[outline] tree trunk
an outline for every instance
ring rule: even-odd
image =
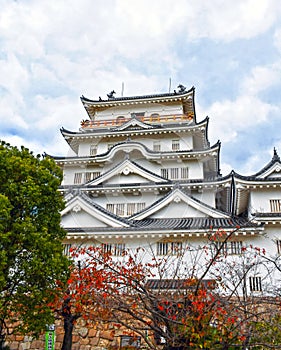
[[[71,350],[72,348],[72,336],[74,324],[75,317],[74,317],[70,314],[64,316],[64,335],[63,342],[61,350]]]
[[[74,326],[74,322],[80,317],[80,314],[75,314],[73,315],[71,311],[71,307],[70,300],[71,302],[71,297],[67,297],[63,302],[62,309],[62,314],[64,321],[64,335],[63,342],[61,350],[71,350],[72,348],[72,335]]]

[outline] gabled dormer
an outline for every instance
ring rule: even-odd
[[[128,159],[124,160],[97,178],[92,181],[88,183],[88,186],[96,186],[102,184],[118,184],[139,183],[146,183],[150,182],[155,183],[156,182],[170,183],[170,181],[146,169],[135,162]]]
[[[165,217],[170,218],[197,217],[205,217],[203,216],[214,218],[229,218],[229,215],[214,208],[187,194],[179,188],[176,188],[141,212],[134,215],[132,219],[136,220],[140,220],[146,218],[161,218]]]
[[[130,227],[126,220],[119,217],[107,211],[102,207],[95,202],[94,200],[84,193],[80,193],[70,198],[65,209],[61,212],[62,218],[62,226],[67,229],[68,227],[77,228],[85,227],[108,228],[113,227],[117,228],[126,227]]]
[[[264,179],[277,178],[281,178],[281,162],[280,158],[277,153],[277,151],[274,147],[274,153],[271,161],[263,168],[257,173],[252,176],[254,176],[258,179]]]
[[[123,124],[122,124],[114,129],[115,131],[134,130],[139,130],[144,129],[142,130],[152,129],[153,127],[153,126],[147,123],[145,123],[135,117],[132,117],[134,118],[128,120],[128,121]]]

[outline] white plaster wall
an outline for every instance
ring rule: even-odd
[[[62,217],[61,223],[62,227],[107,227],[107,225],[103,222],[95,218],[94,217],[83,210],[82,210],[78,212],[71,211]]]
[[[136,195],[130,194],[118,193],[114,193],[116,194],[109,193],[105,195],[97,197],[96,202],[101,206],[106,209],[106,204],[110,203],[114,204],[121,203],[146,203],[146,206],[148,206],[152,204],[152,203],[160,198],[159,194],[153,192],[151,193],[138,192],[136,188]]]
[[[145,105],[141,105],[141,104],[133,106],[126,107],[124,106],[107,108],[106,110],[97,112],[95,116],[95,120],[99,120],[114,119],[120,116],[124,116],[129,119],[132,113],[139,113],[144,112],[145,116],[149,116],[153,113],[157,113],[161,115],[166,114],[180,114],[183,112],[182,105],[179,103],[172,105],[159,104],[153,103],[149,104],[145,103]]]
[[[174,202],[169,203],[169,204],[161,209],[150,216],[152,218],[184,218],[201,217],[206,215],[202,213],[195,209],[191,206],[182,201],[178,203]]]
[[[145,146],[152,151],[153,149],[153,145],[155,141],[160,141],[161,147],[161,151],[167,152],[172,150],[172,140],[178,139],[180,144],[180,150],[189,150],[193,149],[193,138],[191,134],[179,133],[171,133],[163,135],[132,135],[129,140],[141,143]],[[84,140],[79,144],[78,151],[78,156],[90,156],[90,151],[91,145],[96,144],[97,146],[97,154],[102,154],[108,152],[108,144],[114,144],[128,140],[126,136],[121,138],[119,137],[112,137],[100,139],[92,138],[89,134],[89,140]]]
[[[258,212],[269,212],[271,211],[270,206],[270,202],[268,202],[272,199],[281,199],[281,194],[280,189],[276,188],[276,189],[271,188],[267,189],[259,188],[260,189],[253,190],[251,191],[250,196],[250,207],[251,211]]]

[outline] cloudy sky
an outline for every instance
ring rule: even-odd
[[[218,140],[222,141],[221,158],[221,167],[224,176],[232,169],[244,175],[254,173],[271,160],[274,146],[281,152],[281,0],[176,0],[0,0],[0,138],[17,146],[24,145],[36,154],[45,152],[54,155],[67,155],[68,148],[59,130],[62,126],[69,130],[77,131],[81,120],[88,117],[80,101],[81,94],[92,99],[105,98],[107,93],[114,89],[119,97],[124,82],[124,96],[168,92],[170,78],[173,91],[180,82],[188,88],[195,86],[197,120],[200,121],[209,115],[209,138],[212,145]]]

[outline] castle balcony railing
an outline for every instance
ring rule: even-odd
[[[154,124],[163,123],[190,123],[193,121],[194,115],[190,113],[188,114],[178,114],[159,116],[161,115],[141,116],[142,117],[137,116],[136,119],[137,119],[144,123],[150,123]],[[131,120],[132,116],[127,118],[122,116],[122,119],[120,116],[114,119],[92,120],[83,120],[81,123],[81,127],[84,129],[92,129],[96,128],[115,127],[119,126]]]

